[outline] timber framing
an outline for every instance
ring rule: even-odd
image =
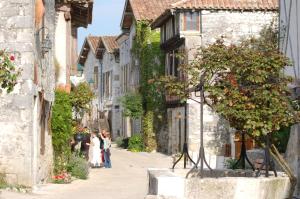
[[[74,27],[84,27],[86,28],[89,24],[93,23],[92,22],[93,0],[56,0],[56,10],[67,11],[65,12],[70,12],[71,16],[72,24]],[[64,10],[65,6],[66,7],[70,8],[70,10]]]

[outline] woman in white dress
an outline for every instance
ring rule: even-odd
[[[93,133],[92,133],[91,137],[92,153],[92,162],[91,160],[92,167],[100,167],[100,162],[101,164],[100,157],[101,152],[100,149],[100,141],[98,137],[97,137],[95,132]]]

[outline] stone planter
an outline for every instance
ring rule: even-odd
[[[239,199],[281,199],[286,198],[290,187],[289,178],[282,173],[279,173],[277,178],[271,175],[269,178],[262,177],[256,178],[254,172],[250,171],[216,170],[212,172],[205,170],[205,178],[202,179],[194,173],[188,179],[184,178],[189,170],[178,169],[173,172],[169,169],[148,169],[149,185],[149,189],[147,199],[157,199],[161,198],[168,199]]]

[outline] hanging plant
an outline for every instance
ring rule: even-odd
[[[16,67],[14,60],[15,62],[15,58],[13,55],[9,55],[6,51],[1,50],[0,53],[0,91],[2,91],[6,89],[8,93],[12,91],[14,87],[17,83],[17,78],[20,74],[20,70],[17,70]]]

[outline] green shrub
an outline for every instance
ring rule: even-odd
[[[8,185],[5,178],[5,174],[0,173],[0,189],[2,189],[8,187]]]
[[[235,164],[236,164],[238,160],[233,158],[230,158],[226,160],[225,163],[225,167],[228,169],[235,169],[233,168]]]
[[[127,149],[128,147],[129,138],[117,137],[115,141],[115,142],[119,148],[122,148]]]
[[[55,91],[55,100],[52,112],[51,124],[52,136],[52,141],[54,153],[54,170],[55,174],[60,173],[65,170],[65,167],[69,158],[70,158],[71,152],[70,146],[69,144],[72,137],[72,110],[70,98],[69,94],[64,91]]]
[[[288,143],[290,135],[290,128],[288,127],[284,127],[286,128],[282,128],[278,131],[273,133],[272,137],[274,145],[277,147],[280,153],[285,153],[287,148]]]
[[[88,164],[84,158],[72,155],[67,166],[67,171],[74,177],[81,179],[87,179],[88,177],[89,172],[89,168]]]
[[[144,146],[143,139],[141,134],[136,134],[129,138],[128,147],[129,150],[133,152],[139,152],[144,151]]]
[[[121,103],[123,108],[124,108],[124,114],[127,118],[128,117],[135,119],[140,118],[143,114],[144,110],[143,112],[142,96],[140,94],[134,93],[128,93],[119,99]]]
[[[118,147],[123,148],[123,138],[122,137],[118,137],[115,139],[115,143],[116,143]]]

